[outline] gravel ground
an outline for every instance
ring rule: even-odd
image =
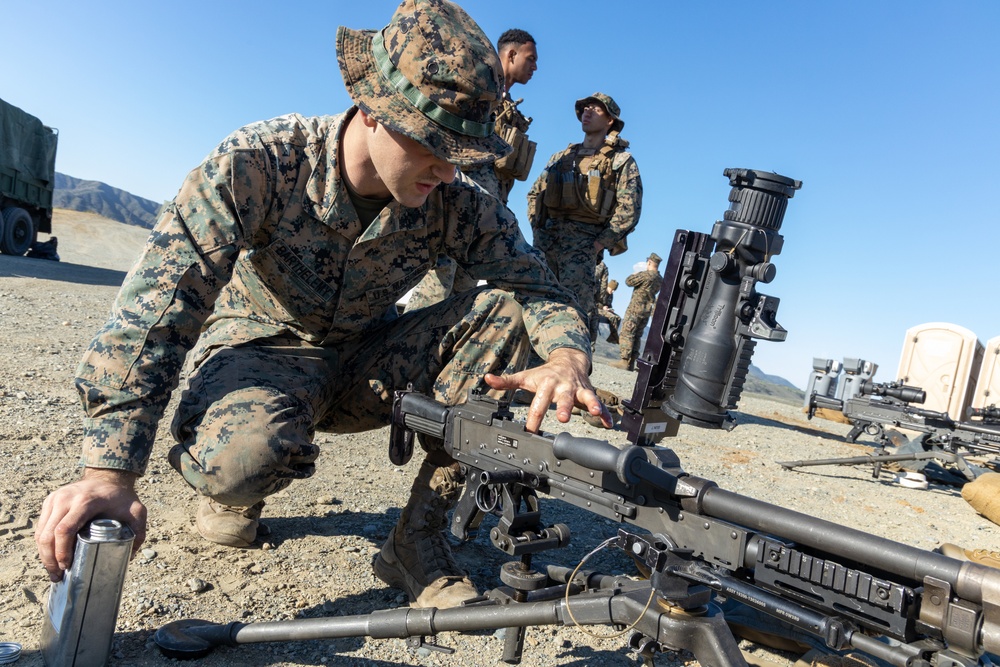
[[[388,430],[345,436],[317,435],[322,451],[316,475],[271,498],[264,512],[274,535],[260,548],[233,551],[201,540],[192,527],[197,498],[165,462],[170,437],[165,428],[139,490],[149,509],[149,538],[129,567],[110,665],[148,667],[177,664],[158,653],[150,637],[163,624],[184,618],[250,622],[359,614],[406,605],[404,596],[373,578],[369,563],[396,520],[418,463],[396,468],[387,461]],[[62,263],[0,256],[0,486],[0,641],[19,641],[25,648],[19,664],[32,667],[43,664],[38,649],[48,582],[35,553],[32,530],[42,499],[53,489],[76,478],[81,414],[71,380],[83,349],[104,318],[124,271],[147,232],[61,210],[55,219]],[[778,460],[857,456],[871,447],[841,441],[849,426],[819,419],[807,422],[800,407],[746,395],[736,416],[740,425],[730,433],[685,427],[669,442],[689,473],[714,480],[726,489],[926,549],[947,541],[991,549],[1000,548],[1000,528],[975,513],[954,488],[935,485],[924,491],[900,487],[889,473],[874,480],[870,466],[817,467],[791,472],[774,463]],[[402,640],[350,638],[219,648],[198,663],[204,665],[501,665],[502,641],[495,632],[439,636],[457,655],[409,651]],[[621,639],[596,640],[575,629],[531,628],[527,634],[524,665],[637,665]],[[616,528],[613,523],[552,500],[542,500],[544,521],[567,523],[573,530],[573,544],[541,560],[572,566]],[[456,547],[456,554],[482,589],[499,585],[498,572],[506,557],[483,537]],[[592,378],[597,386],[628,397],[635,375],[599,363]],[[603,550],[587,567],[617,573],[634,571],[621,554]],[[625,443],[622,433],[596,430],[576,418],[568,427],[574,433]],[[742,643],[745,649],[780,663],[794,657]],[[689,654],[670,653],[657,664],[697,664]],[[559,428],[553,419],[544,426],[553,432]]]

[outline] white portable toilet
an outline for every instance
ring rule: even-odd
[[[982,408],[994,405],[1000,407],[1000,334],[986,342],[982,363],[976,383],[974,395],[972,400],[971,407]]]
[[[922,388],[926,391],[926,401],[919,408],[948,413],[953,419],[964,420],[966,408],[971,404],[975,383],[983,358],[984,348],[974,333],[963,327],[948,323],[935,322],[915,326],[907,330],[900,361],[897,378],[905,384]]]

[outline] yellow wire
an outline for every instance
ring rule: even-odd
[[[576,576],[580,569],[588,559],[600,550],[607,547],[613,542],[617,540],[617,536],[606,540],[585,556],[583,558],[573,571],[567,583],[565,598],[565,603],[566,609],[574,625],[582,632],[596,639],[610,639],[620,637],[634,628],[650,607],[655,594],[655,589],[651,586],[650,596],[644,608],[632,624],[620,631],[612,634],[604,635],[594,633],[578,622],[573,613],[570,607],[570,584]]]

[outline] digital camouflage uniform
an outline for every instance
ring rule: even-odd
[[[619,330],[621,323],[621,318],[613,309],[613,293],[618,285],[617,281],[609,280],[609,273],[606,265],[602,259],[597,265],[595,272],[595,281],[597,285],[595,292],[595,314],[591,319],[591,330],[592,350],[598,336],[600,322],[606,322],[609,326],[609,334],[606,341],[613,344],[619,344]]]
[[[609,301],[607,290],[609,282],[609,271],[602,257],[595,266],[594,277],[595,275],[595,306],[599,306]]]
[[[633,293],[629,304],[622,319],[622,324],[620,336],[620,358],[627,363],[631,371],[641,351],[642,336],[656,303],[656,298],[662,282],[662,277],[658,270],[645,270],[630,275],[626,280],[626,285],[633,288]]]
[[[603,146],[597,149],[589,149],[580,144],[573,144],[552,156],[528,193],[528,218],[533,230],[533,245],[544,253],[546,260],[560,282],[574,294],[583,312],[591,315],[594,311],[595,280],[594,273],[598,254],[603,248],[615,256],[625,250],[625,239],[638,223],[641,209],[642,187],[638,168],[633,157],[627,150],[628,142],[618,135],[622,124],[619,119],[616,126],[608,135]],[[607,95],[596,94],[577,103],[592,99],[599,100],[615,116],[619,115],[617,105]]]
[[[595,267],[594,276],[595,285],[594,302],[594,309],[590,316],[590,328],[592,349],[594,349],[599,332],[599,324],[604,321],[610,325],[609,342],[617,342],[617,325],[620,324],[620,319],[611,309],[612,295],[608,294],[609,274],[607,267],[602,257]],[[608,316],[609,312],[613,316],[615,324]]]
[[[505,205],[515,180],[526,180],[534,157],[536,143],[527,139],[527,131],[532,119],[524,116],[517,107],[523,100],[512,101],[505,92],[494,124],[496,133],[513,147],[513,152],[496,162],[462,168],[464,172]],[[440,256],[434,268],[425,275],[414,289],[406,305],[407,312],[440,302],[452,294],[457,294],[477,287],[477,281],[455,263],[450,257]]]
[[[523,328],[543,357],[559,346],[589,351],[586,325],[537,252],[523,238],[511,213],[464,178],[434,190],[422,208],[405,208],[393,200],[367,229],[363,229],[340,176],[336,141],[352,111],[336,116],[309,118],[291,115],[247,126],[231,135],[187,178],[176,198],[164,209],[141,257],[128,275],[109,318],[84,356],[76,379],[86,412],[83,464],[143,473],[159,423],[189,348],[192,371],[172,428],[183,448],[182,475],[198,491],[228,504],[249,505],[313,472],[318,449],[312,442],[314,428],[345,433],[381,427],[389,422],[392,392],[410,383],[449,405],[461,401],[469,387],[480,386],[483,373],[513,371],[527,351]],[[391,319],[395,302],[445,253],[459,259],[472,276],[490,281],[497,288],[466,293],[430,309]]]

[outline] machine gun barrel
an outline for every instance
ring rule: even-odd
[[[940,578],[958,586],[961,562],[935,553],[913,547],[722,489],[713,482],[686,475],[683,482],[699,490],[693,510],[699,514],[723,520],[755,531],[778,536],[802,545],[807,545],[856,562],[863,562],[884,571],[913,580],[921,580],[928,575]],[[580,438],[563,432],[553,439],[552,451],[556,459],[569,460],[585,467],[612,473],[627,483],[647,482],[672,494],[678,478],[648,462],[642,447],[632,445],[621,450],[610,442],[589,438]],[[748,550],[743,563],[752,568],[756,555]]]

